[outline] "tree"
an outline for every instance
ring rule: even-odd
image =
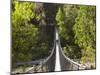
[[[32,59],[32,53],[34,53],[33,47],[36,42],[37,38],[38,39],[37,35],[38,37],[38,28],[33,25],[34,24],[29,23],[30,20],[35,17],[35,13],[34,15],[33,10],[34,5],[33,3],[29,3],[25,2],[21,3],[16,1],[14,1],[14,7],[15,5],[14,10],[13,12],[12,10],[12,58],[14,65],[16,61],[17,64],[17,62],[28,61]],[[34,42],[31,42],[32,41]]]
[[[96,45],[96,29],[95,31],[96,27],[96,24],[95,26],[96,20],[96,16],[95,15],[96,13],[95,12],[96,10],[94,6],[80,6],[80,8],[78,12],[78,17],[76,18],[76,22],[73,29],[75,34],[75,43],[79,45],[82,49],[84,53],[81,59],[82,59],[82,63],[90,62],[94,62],[95,60]]]

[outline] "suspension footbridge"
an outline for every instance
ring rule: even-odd
[[[17,65],[30,64],[33,66],[29,68],[23,73],[30,73],[43,72],[47,72],[62,71],[77,70],[86,69],[86,67],[81,65],[81,64],[78,63],[67,57],[63,52],[60,42],[59,34],[57,33],[59,33],[57,28],[55,28],[55,36],[53,48],[50,55],[45,59],[42,59],[34,61],[21,63],[17,63]],[[12,72],[15,73],[19,73],[17,72]]]

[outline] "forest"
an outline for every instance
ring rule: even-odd
[[[50,55],[51,51],[53,47],[54,39],[55,33],[54,35],[55,27],[57,26],[59,30],[59,34],[62,48],[66,56],[72,59],[79,59],[80,61],[80,63],[85,64],[89,63],[90,64],[95,68],[97,66],[95,65],[96,59],[96,6],[84,5],[65,4],[46,3],[25,2],[15,1],[17,0],[12,0],[12,5],[11,3],[12,8],[11,12],[12,26],[12,56],[11,54],[12,62],[12,66],[13,68],[16,67],[16,63],[19,62],[23,62],[41,59],[43,59]]]

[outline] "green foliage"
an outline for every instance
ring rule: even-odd
[[[96,24],[95,26],[96,20],[95,21],[96,18],[95,13],[96,15],[95,10],[96,10],[94,6],[80,6],[80,10],[78,12],[78,17],[76,18],[76,22],[73,29],[75,33],[75,43],[76,43],[82,48],[83,48],[84,51],[85,49],[84,53],[85,51],[85,55],[83,55],[82,59],[83,63],[84,61],[85,63],[90,61],[91,62],[95,61],[95,56],[96,42],[95,44],[96,40],[96,29],[95,31],[96,27]]]
[[[34,18],[35,16],[35,14],[33,12],[34,7],[33,9],[34,5],[33,3],[24,2],[22,3],[18,2],[14,2],[15,4],[15,9],[14,7],[15,10],[12,14],[13,17],[11,18],[13,19],[12,23],[16,22],[20,22],[18,23],[23,22],[25,25],[25,22],[30,21],[30,19]]]
[[[38,27],[37,29],[33,24],[27,23],[31,20],[30,19],[34,18],[34,15],[33,10],[34,4],[25,2],[22,3],[15,1],[14,4],[15,7],[13,8],[16,10],[12,11],[12,55],[13,63],[17,62],[28,61],[32,59],[32,53],[34,53],[33,47],[36,42],[36,40],[39,38],[37,37],[39,33],[38,31]],[[32,41],[34,42],[31,42]]]
[[[58,23],[57,25],[63,25],[64,24],[64,20],[65,16],[62,8],[59,8],[57,13],[56,20]]]

